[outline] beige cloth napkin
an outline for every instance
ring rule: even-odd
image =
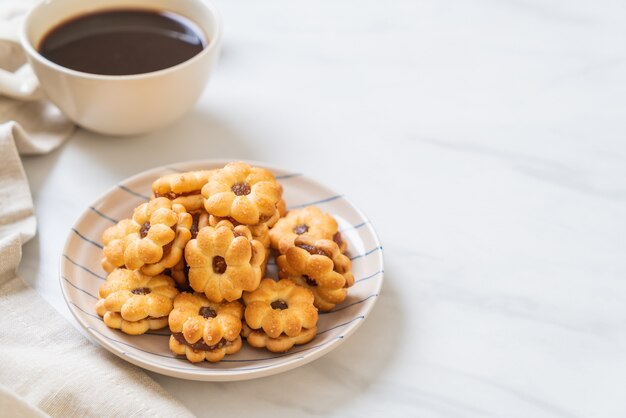
[[[19,154],[42,154],[56,148],[73,132],[74,126],[52,105],[44,100],[26,102],[0,97],[0,306],[2,310],[0,317],[0,417],[34,417],[57,416],[118,417],[139,416],[186,417],[192,415],[140,369],[93,345],[16,275],[21,256],[21,246],[36,234],[36,221],[30,192]],[[24,57],[15,43],[0,42],[0,68],[13,71],[24,63]],[[24,7],[24,1],[0,3],[0,28],[5,29],[14,24]],[[57,281],[57,271],[50,271],[48,280]]]

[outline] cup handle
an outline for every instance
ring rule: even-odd
[[[0,68],[0,95],[8,96],[15,99],[27,101],[38,100],[42,99],[44,96],[38,80],[29,64],[25,63],[20,68],[13,72]],[[10,48],[20,52],[22,48],[15,32],[13,31],[0,31],[0,42],[11,44]]]

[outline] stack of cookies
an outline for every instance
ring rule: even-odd
[[[341,237],[336,220],[316,207],[307,207],[290,211],[284,218],[280,219],[270,233],[271,246],[280,254],[277,258],[280,279],[290,279],[299,285],[309,289],[314,295],[314,304],[320,311],[329,311],[347,298],[347,288],[354,284],[354,277],[352,272],[350,259],[345,255],[347,244]]]
[[[192,217],[183,206],[164,197],[158,197],[136,208],[131,219],[124,220],[103,232],[104,256],[101,267],[109,273],[106,281],[99,290],[100,298],[95,308],[107,326],[121,330],[128,334],[140,334],[167,326],[169,314],[173,306],[173,301],[179,292],[172,277],[164,272],[178,264],[183,257],[184,248],[191,237]]]
[[[104,253],[102,266],[109,274],[100,291],[96,310],[107,326],[134,335],[169,326],[171,333],[169,345],[171,351],[193,362],[206,360],[214,362],[241,349],[243,336],[252,347],[264,347],[273,352],[288,351],[293,345],[310,342],[317,333],[318,310],[329,310],[346,298],[348,287],[354,283],[349,259],[335,220],[314,206],[286,213],[282,187],[268,170],[236,161],[220,169],[178,173],[161,177],[154,182],[152,199],[135,209],[132,218],[123,220],[103,233]],[[278,252],[279,280],[263,279],[272,248]]]

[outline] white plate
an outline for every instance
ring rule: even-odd
[[[382,248],[374,229],[362,212],[341,195],[301,174],[254,162],[250,164],[269,168],[284,187],[284,196],[289,208],[316,205],[336,218],[339,223],[343,238],[348,242],[348,254],[352,260],[356,283],[349,290],[347,299],[330,312],[320,314],[318,325],[319,332],[315,339],[306,345],[296,346],[286,353],[278,354],[244,345],[241,351],[217,363],[206,362],[194,364],[171,353],[168,347],[169,330],[161,330],[138,336],[130,336],[106,327],[94,309],[99,289],[107,275],[100,266],[102,255],[101,235],[103,231],[121,219],[130,217],[134,208],[150,198],[152,182],[160,176],[175,172],[223,167],[228,161],[207,160],[182,163],[143,172],[122,182],[105,193],[82,214],[70,232],[63,251],[60,266],[60,280],[63,293],[70,310],[80,324],[107,350],[134,364],[157,373],[185,379],[208,381],[230,381],[257,378],[289,370],[314,360],[334,349],[357,329],[370,312],[379,295],[383,280],[383,263]],[[271,259],[267,275],[275,277],[276,269]]]

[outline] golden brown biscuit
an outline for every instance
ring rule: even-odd
[[[102,260],[102,266],[105,271],[109,273],[119,267],[123,267],[125,262],[124,257],[124,253],[128,243],[134,235],[139,233],[141,226],[136,223],[131,219],[125,219],[112,226],[105,230],[102,236],[104,246],[103,251],[104,256]]]
[[[315,239],[327,239],[335,241],[342,252],[346,252],[347,244],[341,237],[336,220],[331,216],[323,212],[318,207],[310,206],[301,209],[297,209],[289,211],[286,216],[280,219],[270,231],[271,246],[283,254],[285,254],[288,248],[292,247],[296,238],[300,235],[306,234]]]
[[[279,268],[279,277],[290,279],[299,285],[310,289],[315,297],[315,306],[323,311],[328,311],[347,298],[347,288],[354,284],[354,277],[352,272],[350,259],[341,252],[337,244],[331,240],[316,240],[306,235],[301,235],[296,238],[293,247],[289,248],[284,255],[280,255],[277,259],[277,264]]]
[[[190,362],[200,362],[204,360],[211,362],[221,361],[225,355],[237,353],[243,347],[240,335],[242,326],[243,308],[239,301],[217,303],[211,302],[201,293],[180,293],[174,301],[174,308],[169,316],[169,326],[172,333],[169,342],[170,350],[178,355],[185,355]]]
[[[244,315],[247,325],[252,332],[246,334],[250,344],[256,347],[266,347],[271,351],[286,351],[295,344],[302,344],[309,341],[315,336],[318,317],[317,309],[313,305],[314,297],[311,291],[294,283],[290,280],[284,279],[277,282],[269,278],[262,280],[257,290],[244,293],[243,298],[246,307]]]
[[[188,212],[197,210],[203,207],[203,198],[201,194],[201,189],[209,180],[216,170],[203,170],[199,171],[193,171],[181,173],[176,173],[163,176],[158,179],[153,183],[152,188],[155,197],[166,197],[176,203],[183,205]]]
[[[242,225],[234,226],[229,222],[223,219],[215,227],[209,226],[202,228],[199,232],[196,239],[190,240],[185,249],[185,256],[189,269],[189,279],[190,285],[195,291],[204,293],[211,302],[219,302],[223,300],[232,301],[240,298],[243,291],[250,291],[257,288],[261,278],[261,265],[265,257],[265,249],[262,243],[254,239],[248,227]]]
[[[262,243],[265,249],[265,255],[261,267],[262,272],[261,276],[262,278],[265,274],[268,262],[271,254],[270,249],[270,237],[269,233],[270,229],[266,223],[262,223],[255,225],[246,225],[249,229],[252,235],[252,238]],[[210,215],[209,220],[209,225],[216,226],[219,222],[223,221],[227,221],[236,226],[242,225],[231,219],[224,218],[220,218]]]
[[[193,221],[192,216],[186,212],[182,205],[174,204],[167,198],[160,197],[143,204],[135,209],[132,220],[135,224],[140,226],[139,230],[127,236],[124,257],[125,266],[132,270],[141,269],[142,273],[150,275],[156,275],[168,268],[174,267],[182,258],[185,246],[191,237],[190,229]]]
[[[116,269],[109,274],[99,291],[99,300],[96,305],[96,311],[103,319],[105,324],[111,328],[119,329],[125,333],[133,335],[142,334],[151,329],[159,329],[167,326],[168,317],[173,307],[172,303],[178,292],[171,277],[165,275],[149,276],[143,274],[138,271],[133,271],[125,269]]]
[[[318,317],[317,309],[313,305],[314,295],[307,289],[297,285],[290,280],[284,279],[277,282],[270,278],[264,278],[254,292],[244,292],[243,299],[246,306],[245,313],[246,322],[251,329],[256,330],[262,329],[270,338],[277,338],[283,333],[290,337],[294,337],[301,333],[303,328],[310,329],[316,325]]]
[[[250,166],[242,162],[228,163],[224,168],[217,171],[202,189],[202,194],[205,199],[204,205],[207,212],[215,216],[224,218],[229,217],[241,224],[252,225],[277,221],[279,216],[277,205],[282,195],[282,188],[271,173],[266,169]]]

